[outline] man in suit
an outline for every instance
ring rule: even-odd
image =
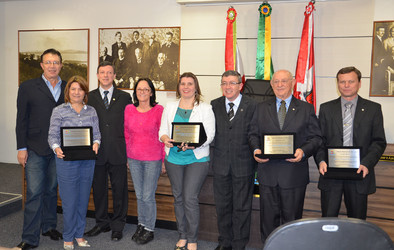
[[[384,47],[383,41],[383,37],[385,33],[385,28],[383,27],[377,27],[376,30],[376,34],[374,38],[373,49],[373,60],[374,60],[373,64],[374,66],[373,71],[374,71],[372,76],[373,78],[372,91],[371,89],[372,94],[377,95],[387,95],[387,85],[384,78],[384,68],[382,65],[383,60],[386,55],[386,51]]]
[[[258,175],[260,198],[260,225],[262,242],[264,243],[268,235],[277,227],[290,221],[302,218],[303,207],[306,187],[309,182],[309,173],[308,158],[313,155],[322,142],[321,134],[318,122],[313,105],[295,98],[292,94],[295,80],[290,72],[286,70],[280,70],[275,72],[271,80],[271,85],[276,97],[275,99],[266,101],[257,105],[251,124],[251,128],[249,136],[249,144],[254,153],[254,157],[258,164]],[[294,133],[295,141],[293,146],[295,151],[293,158],[283,159],[270,159],[266,157],[260,159],[257,155],[262,153],[262,138],[264,134],[285,134],[288,133]]]
[[[56,230],[57,218],[56,210],[57,208],[57,184],[55,160],[55,155],[48,145],[48,133],[52,109],[60,104],[64,103],[64,89],[67,82],[60,80],[59,73],[62,67],[62,58],[60,52],[54,49],[47,49],[41,56],[41,66],[43,73],[39,78],[26,81],[21,84],[18,91],[17,104],[17,111],[16,132],[18,155],[17,153],[18,162],[25,168],[26,188],[26,195],[22,241],[18,247],[24,250],[34,248],[39,245],[40,233],[45,236],[49,236],[53,240],[59,240],[63,236]]]
[[[140,36],[140,35],[139,31],[135,30],[132,34],[133,34],[133,40],[128,46],[128,53],[127,58],[134,58],[136,52],[135,52],[137,48],[141,50],[142,50],[143,46],[143,43],[139,40]]]
[[[111,56],[109,54],[108,56],[108,51],[107,47],[103,47],[100,52],[100,56],[99,60],[100,64],[102,61],[106,61],[111,62],[113,61]]]
[[[171,32],[167,32],[165,37],[165,41],[161,46],[161,52],[162,52],[166,55],[167,61],[171,69],[172,70],[177,71],[178,64],[179,58],[179,46],[173,42],[173,33]]]
[[[376,192],[376,185],[374,168],[386,148],[386,143],[385,134],[383,126],[383,118],[380,104],[361,98],[358,94],[361,84],[361,73],[356,67],[344,67],[337,74],[337,86],[341,97],[320,105],[319,120],[323,138],[323,144],[319,149],[315,156],[315,160],[319,167],[320,177],[318,187],[321,191],[321,205],[323,217],[337,217],[340,209],[343,193],[348,217],[366,219],[367,211],[367,195]],[[324,178],[324,176],[327,171],[327,146],[350,146],[361,147],[360,158],[360,165],[356,173],[362,174],[363,180],[340,180]],[[350,121],[344,118],[347,106],[350,110]]]
[[[242,78],[238,72],[230,70],[222,73],[221,84],[223,96],[216,99],[211,102],[212,107],[215,115],[216,125],[216,130],[213,149],[213,158],[212,167],[214,175],[214,194],[216,209],[219,234],[217,250],[245,249],[249,239],[251,218],[252,202],[254,186],[255,166],[256,165],[248,143],[248,134],[252,117],[256,107],[255,101],[247,96],[243,96],[240,92],[243,86]]]
[[[112,44],[112,60],[115,61],[118,57],[119,59],[119,55],[118,50],[120,49],[124,49],[122,50],[126,51],[126,44],[120,40],[122,40],[122,33],[119,31],[117,31],[115,35],[115,40],[116,40],[114,44]]]
[[[126,148],[124,134],[124,110],[126,106],[131,103],[131,96],[126,92],[119,90],[114,87],[113,83],[116,76],[113,65],[109,62],[104,62],[99,64],[97,71],[97,77],[99,81],[99,87],[89,93],[88,104],[95,108],[98,116],[101,135],[101,143],[96,162],[93,180],[93,194],[95,209],[96,225],[89,231],[84,234],[88,236],[95,236],[103,232],[107,232],[112,230],[111,239],[118,242],[123,236],[123,231],[127,216],[128,204],[127,161]],[[110,177],[113,202],[113,217],[108,216],[108,174]]]

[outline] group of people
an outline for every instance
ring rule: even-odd
[[[156,40],[156,34],[152,31],[146,33],[146,41],[142,42],[140,38],[140,32],[136,29],[132,34],[132,41],[127,45],[122,40],[122,34],[119,30],[115,35],[115,42],[111,47],[112,55],[108,55],[108,47],[101,47],[100,58],[100,62],[105,61],[112,62],[115,68],[116,77],[114,81],[116,86],[120,88],[133,89],[136,82],[142,77],[149,77],[152,81],[156,90],[175,90],[177,82],[179,46],[173,42],[173,32],[167,32],[162,43]]]
[[[374,69],[373,78],[372,94],[379,95],[394,95],[390,91],[389,85],[389,81],[394,82],[394,26],[389,27],[386,35],[386,31],[385,27],[379,26],[376,29],[376,33],[374,39],[374,47],[373,51],[374,55],[373,68]]]
[[[276,98],[260,103],[240,92],[244,86],[239,72],[230,70],[222,73],[220,85],[223,95],[209,103],[203,102],[199,81],[193,73],[185,72],[180,76],[176,89],[177,100],[167,104],[165,108],[157,103],[154,83],[150,78],[141,77],[135,82],[133,96],[115,87],[116,72],[112,63],[104,59],[97,68],[98,88],[89,92],[86,80],[79,76],[72,76],[66,84],[59,76],[62,65],[61,53],[54,49],[48,49],[41,56],[42,77],[21,83],[18,93],[17,133],[18,162],[25,168],[26,194],[22,240],[18,247],[24,250],[39,246],[40,233],[54,240],[64,239],[63,249],[74,249],[74,238],[79,247],[90,247],[84,236],[91,237],[111,231],[111,240],[122,240],[128,207],[127,167],[130,171],[137,199],[138,225],[131,239],[138,244],[145,244],[153,240],[157,212],[155,194],[160,173],[168,173],[174,199],[174,207],[179,237],[175,245],[174,250],[196,250],[200,217],[198,197],[212,162],[214,196],[219,234],[217,250],[244,249],[249,240],[255,172],[259,181],[261,237],[263,244],[270,233],[283,223],[302,218],[305,194],[309,178],[308,158],[313,156],[319,168],[322,216],[338,217],[343,193],[348,217],[366,219],[368,194],[374,193],[376,188],[374,168],[386,147],[381,106],[357,95],[361,85],[361,72],[353,67],[342,68],[337,74],[337,86],[341,96],[335,100],[322,104],[318,118],[312,105],[297,99],[292,95],[295,80],[289,70],[280,70],[274,73],[270,83]],[[361,147],[360,160],[357,173],[362,175],[362,180],[343,180],[324,178],[327,171],[327,147],[339,147],[344,146]],[[96,160],[65,161],[60,140],[60,128],[69,127],[93,127],[93,150],[97,156]],[[295,134],[293,158],[279,159],[261,158],[263,134]],[[201,122],[207,137],[199,146],[192,146],[185,142],[175,144],[172,127],[174,122],[189,123]],[[93,191],[96,225],[85,233],[86,215],[91,187]],[[56,230],[57,185],[62,202],[64,225],[62,234]],[[110,179],[113,201],[113,215],[108,215],[108,175]]]

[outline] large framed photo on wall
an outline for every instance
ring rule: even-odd
[[[374,21],[373,38],[372,58],[371,63],[371,73],[370,96],[394,96],[394,20],[390,21]]]
[[[180,39],[180,27],[161,27],[159,28],[138,27],[134,28],[99,28],[99,62],[106,61],[112,62],[114,66],[116,75],[115,84],[118,88],[127,89],[134,89],[134,85],[139,78],[150,78],[154,84],[156,90],[169,91],[175,91],[179,75]]]
[[[68,81],[73,75],[79,75],[85,78],[89,84],[88,76],[89,58],[89,29],[55,29],[51,30],[19,30],[18,35],[19,75],[18,84],[19,84],[29,79],[40,77],[43,71],[40,65],[41,60],[40,57],[43,52],[49,48],[53,48],[57,50],[61,53],[63,66],[59,74],[62,80]]]

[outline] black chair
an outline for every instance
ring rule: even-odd
[[[374,224],[359,219],[345,218],[318,218],[316,219],[302,219],[287,223],[279,227],[272,232],[267,239],[264,246],[263,250],[390,250],[394,249],[394,245],[388,234]]]
[[[274,98],[275,96],[271,86],[269,80],[251,79],[247,79],[245,83],[244,87],[242,91],[242,94],[250,97],[254,99],[258,102],[262,102],[269,99],[270,98]]]

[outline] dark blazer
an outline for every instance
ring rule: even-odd
[[[96,163],[98,165],[103,165],[107,163],[114,165],[126,164],[127,160],[126,149],[124,134],[124,110],[127,105],[132,103],[130,94],[114,87],[112,98],[108,110],[105,107],[102,97],[98,88],[89,92],[88,104],[95,108],[99,119],[99,124],[101,135],[101,142]]]
[[[66,85],[66,81],[62,81],[61,88],[61,93],[57,103],[53,97],[53,96],[42,77],[29,80],[22,83],[19,87],[17,101],[17,116],[16,127],[17,149],[26,148],[33,151],[41,156],[53,153],[48,144],[48,134],[51,116],[53,108],[63,103],[64,103],[64,89]]]
[[[370,194],[376,192],[376,185],[374,168],[386,147],[386,143],[385,134],[383,126],[383,117],[380,104],[364,99],[358,96],[358,98],[353,125],[353,145],[361,147],[361,164],[368,168],[369,174],[361,181],[357,181],[357,191],[362,194]],[[334,100],[321,104],[319,114],[319,120],[323,137],[323,144],[319,149],[315,157],[317,165],[322,161],[327,162],[327,151],[325,146],[343,146],[343,128],[341,104],[341,97]],[[318,187],[319,189],[328,190],[330,185],[328,180],[320,176]]]
[[[250,123],[256,107],[256,102],[252,99],[244,95],[243,95],[238,109],[232,122],[229,121],[225,105],[225,97],[223,96],[211,101],[212,108],[215,115],[216,125],[216,133],[213,144],[213,163],[212,167],[215,174],[222,175],[232,174],[237,177],[248,176],[252,174],[255,170],[256,163],[248,144],[248,132],[250,128]]]
[[[265,163],[258,163],[258,174],[260,183],[264,185],[273,187],[278,185],[282,188],[292,188],[304,186],[309,183],[309,173],[308,158],[314,154],[322,142],[321,134],[318,122],[313,105],[297,99],[293,96],[286,115],[282,130],[280,128],[277,113],[276,98],[258,104],[252,121],[251,130],[249,136],[249,143],[252,150],[258,149],[262,149],[261,144],[261,135],[267,133],[296,133],[295,140],[295,149],[300,148],[303,150],[305,155],[300,162],[293,163],[285,161],[284,159],[272,159]]]

